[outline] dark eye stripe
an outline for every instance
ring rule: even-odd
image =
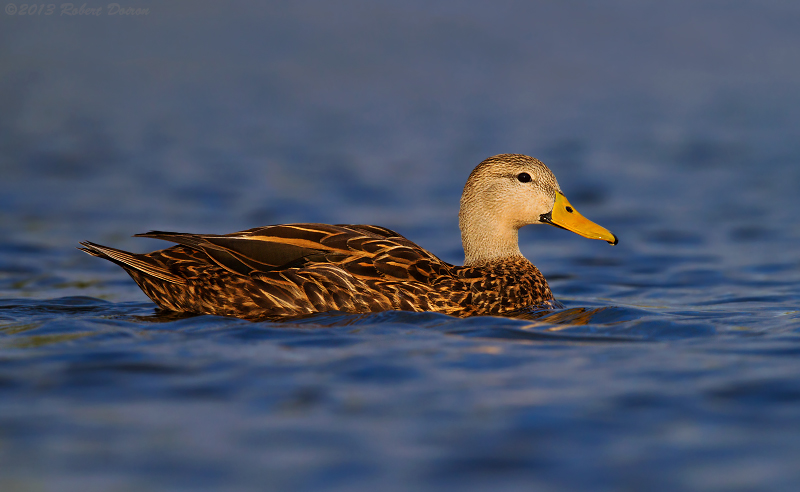
[[[526,183],[531,181],[531,176],[527,173],[524,172],[517,175],[517,179],[522,183]]]

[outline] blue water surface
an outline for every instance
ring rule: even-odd
[[[147,14],[113,15],[99,2],[100,15],[20,15],[22,3],[0,14],[0,489],[16,491],[263,490],[507,490],[794,491],[800,489],[800,137],[800,9],[791,2],[571,2],[544,4],[461,2],[353,2],[138,2]],[[527,227],[520,232],[521,249],[544,273],[563,308],[516,318],[482,317],[459,319],[432,313],[319,314],[278,323],[160,313],[120,268],[74,249],[82,239],[142,253],[166,243],[129,237],[151,229],[215,234],[286,222],[368,223],[393,228],[453,264],[463,261],[457,219],[459,194],[472,167],[490,155],[509,152],[534,155],[548,164],[576,209],[620,236],[616,248],[551,227]]]

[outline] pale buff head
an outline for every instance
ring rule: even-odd
[[[615,245],[618,241],[616,236],[606,229],[588,220],[575,210],[561,191],[555,177],[545,164],[535,158],[518,154],[500,154],[484,160],[471,173],[464,188],[461,200],[459,222],[465,254],[465,265],[469,266],[495,260],[522,256],[518,244],[518,230],[525,225],[545,223],[566,229],[588,238],[603,240]]]
[[[545,164],[534,158],[519,154],[500,154],[484,160],[471,173],[464,188],[460,205],[459,222],[465,254],[465,266],[506,257],[521,256],[518,244],[518,229],[526,225],[541,223],[541,216],[552,211],[556,196],[560,189],[555,177]]]

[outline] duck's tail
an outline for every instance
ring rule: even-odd
[[[117,249],[104,246],[87,241],[79,243],[84,247],[76,248],[93,256],[99,257],[110,261],[120,266],[130,272],[131,270],[151,276],[161,280],[177,284],[186,284],[186,279],[175,275],[168,268],[152,260],[145,255],[131,253]]]

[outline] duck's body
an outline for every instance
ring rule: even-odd
[[[87,242],[81,243],[86,253],[113,261],[125,269],[149,297],[164,310],[232,316],[250,319],[279,318],[334,310],[357,313],[391,310],[432,311],[458,316],[503,314],[551,302],[555,300],[541,272],[518,252],[517,230],[525,224],[544,222],[568,228],[586,236],[617,243],[615,236],[578,215],[563,197],[551,172],[540,162],[526,156],[507,154],[487,159],[473,171],[462,195],[460,222],[465,250],[465,266],[455,266],[443,261],[401,235],[381,227],[365,225],[292,224],[263,227],[226,235],[205,235],[159,232],[138,235],[175,242],[177,246],[147,254],[135,254]],[[576,226],[554,217],[562,207],[570,219],[581,219]]]
[[[292,316],[334,310],[359,313],[393,310],[434,311],[457,316],[500,314],[553,300],[553,296],[543,276],[535,266],[522,257],[507,258],[471,267],[460,267],[446,263],[409,240],[390,230],[374,226],[356,225],[291,224],[259,228],[223,236],[151,232],[140,236],[169,240],[179,245],[144,255],[137,255],[85,242],[85,251],[111,260],[123,267],[146,294],[165,310],[225,315],[254,319]]]

